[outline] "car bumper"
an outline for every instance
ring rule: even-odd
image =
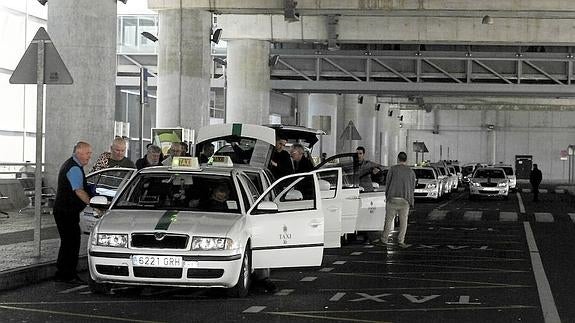
[[[437,189],[415,189],[414,193],[414,197],[417,198],[428,198],[435,199],[439,198],[439,194]]]
[[[506,188],[492,187],[478,187],[472,186],[474,187],[470,187],[470,195],[481,196],[499,197],[504,197],[508,196],[509,188],[505,187]]]
[[[140,252],[130,249],[131,253],[106,252],[90,251],[88,259],[90,274],[93,280],[100,283],[110,283],[124,285],[176,286],[183,287],[222,287],[226,288],[233,287],[237,282],[242,264],[242,254],[224,256],[193,256],[176,254],[172,256],[182,256],[182,264],[178,267],[153,267],[135,266],[132,262],[132,255],[148,255],[171,256],[164,252],[160,253]]]

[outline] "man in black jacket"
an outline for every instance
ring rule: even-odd
[[[540,170],[538,168],[537,164],[533,164],[533,169],[530,174],[530,182],[532,187],[533,197],[533,201],[536,202],[538,201],[539,186],[542,180],[542,174]]]
[[[92,149],[89,143],[80,141],[74,146],[73,155],[62,164],[58,176],[58,186],[53,211],[55,220],[61,241],[57,261],[57,270],[55,278],[58,281],[74,283],[84,283],[77,275],[76,269],[78,262],[78,258],[81,241],[81,231],[79,225],[79,217],[80,213],[89,203],[90,195],[83,167],[87,165],[92,155]]]

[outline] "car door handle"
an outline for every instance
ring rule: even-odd
[[[347,197],[346,199],[351,200],[358,200],[361,198],[358,196],[349,196],[351,197]]]
[[[320,226],[322,223],[322,221],[318,221],[314,220],[315,221],[311,221],[309,224],[310,226],[315,228],[316,227]]]
[[[332,212],[335,212],[339,210],[339,208],[337,207],[329,207],[328,210]]]

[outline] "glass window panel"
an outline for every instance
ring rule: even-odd
[[[24,94],[23,96],[24,86],[20,85],[15,85],[9,84],[9,74],[0,73],[0,96],[2,99],[2,108],[6,111],[10,111],[10,113],[3,113],[2,118],[0,118],[0,129],[4,130],[21,131],[23,128],[23,110],[24,102],[23,103]]]
[[[20,16],[4,11],[0,11],[0,42],[4,48],[10,48],[10,50],[0,50],[0,67],[13,70],[17,65],[24,53],[26,44],[25,43],[25,16]]]

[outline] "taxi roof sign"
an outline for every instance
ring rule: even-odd
[[[179,169],[196,170],[200,170],[200,167],[199,162],[197,157],[187,157],[175,156],[177,157],[173,157],[171,167],[173,169]]]
[[[211,163],[212,166],[229,167],[233,167],[234,164],[233,163],[230,156],[219,155],[215,155],[211,157],[212,165]]]

